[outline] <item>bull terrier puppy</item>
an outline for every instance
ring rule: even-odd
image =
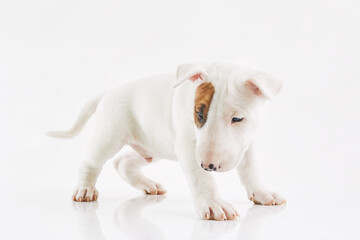
[[[48,135],[59,138],[70,138],[77,135],[91,116],[96,112],[95,127],[80,169],[78,182],[73,197],[73,201],[97,201],[99,192],[95,189],[96,181],[104,163],[113,157],[126,145],[131,146],[116,155],[114,162],[115,167],[121,176],[130,184],[140,190],[153,195],[167,193],[163,186],[145,177],[139,170],[144,166],[159,159],[169,159],[178,160],[187,179],[198,213],[203,219],[226,220],[236,219],[238,215],[236,210],[222,199],[214,182],[212,172],[224,172],[236,168],[242,182],[247,190],[248,198],[256,204],[277,205],[285,203],[285,199],[275,192],[269,190],[262,184],[256,171],[253,142],[259,122],[259,115],[267,101],[273,99],[281,87],[281,82],[263,72],[241,64],[225,62],[214,62],[203,64],[183,64],[178,67],[177,74],[160,75],[125,83],[113,90],[96,97],[87,103],[72,128],[67,131],[48,132]]]

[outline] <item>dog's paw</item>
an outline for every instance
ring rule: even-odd
[[[87,186],[83,186],[81,187],[77,187],[74,192],[72,196],[72,200],[78,202],[85,202],[96,201],[98,198],[99,194],[97,190],[93,187]]]
[[[145,194],[152,195],[162,195],[166,194],[167,190],[160,184],[152,181],[148,179],[144,179],[139,181],[135,184],[135,187],[145,192]]]
[[[256,190],[248,193],[249,200],[254,202],[255,204],[264,205],[281,205],[286,203],[286,200],[276,192],[274,192],[266,190]]]
[[[239,216],[238,212],[235,210],[233,206],[221,200],[206,200],[199,203],[199,208],[198,206],[200,216],[205,220],[215,220],[219,221],[228,220],[234,220],[238,218]]]

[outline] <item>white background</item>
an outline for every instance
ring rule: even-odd
[[[232,239],[236,238],[265,239],[359,239],[360,157],[360,78],[360,1],[313,1],[309,0],[287,1],[164,1],[114,1],[46,0],[40,1],[0,0],[0,225],[2,239],[125,239]],[[241,214],[241,220],[225,223],[200,221],[195,213],[186,183],[178,164],[164,160],[145,170],[148,176],[164,184],[168,191],[167,199],[146,198],[122,181],[108,161],[99,179],[100,200],[94,204],[71,204],[70,197],[74,186],[84,144],[90,135],[92,120],[78,138],[67,141],[50,139],[44,136],[45,131],[69,128],[85,102],[99,93],[117,86],[121,82],[153,74],[175,71],[179,63],[220,58],[241,57],[283,80],[284,86],[278,98],[271,103],[258,140],[260,151],[259,165],[266,184],[286,197],[288,203],[285,208],[252,206],[234,171],[222,174],[215,174],[224,198],[235,205]]]

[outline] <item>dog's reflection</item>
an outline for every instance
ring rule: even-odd
[[[117,209],[114,215],[114,223],[121,231],[125,235],[130,239],[154,239],[158,240],[165,239],[163,232],[154,224],[140,215],[144,207],[157,203],[163,200],[166,196],[157,195],[153,196],[147,195],[143,195],[123,202]],[[96,213],[98,206],[98,202],[73,202],[73,207],[77,213],[79,226],[79,231],[82,239],[91,240],[91,239],[104,240],[105,238],[102,232],[101,225]]]
[[[251,205],[243,218],[233,221],[224,221],[220,222],[216,221],[196,220],[192,232],[192,239],[204,239],[208,240],[226,238],[234,235],[238,228],[237,239],[258,239],[259,228],[267,221],[271,221],[271,216],[279,213],[284,210],[285,206],[267,206]],[[142,217],[141,213],[145,207],[162,201],[165,197],[161,195],[143,195],[123,202],[116,210],[113,219],[114,225],[129,239],[154,239],[158,240],[165,239],[165,235],[159,227],[149,220]],[[93,239],[105,239],[101,229],[100,223],[96,213],[98,206],[98,202],[74,202],[73,206],[78,214],[79,228],[82,239],[90,240]]]
[[[235,219],[237,220],[228,221],[202,220],[197,220],[193,228],[192,237],[193,240],[202,239],[210,240],[214,239],[222,239],[225,235],[230,234],[234,231],[239,224],[239,219]]]
[[[144,195],[129,200],[121,204],[117,209],[114,216],[114,222],[117,227],[126,235],[131,239],[153,239],[158,240],[165,239],[165,236],[159,227],[158,227],[150,221],[146,219],[141,216],[141,212],[144,207],[157,203],[163,200],[166,197],[162,195]]]
[[[238,233],[238,239],[259,239],[258,235],[262,225],[268,221],[271,221],[273,216],[279,213],[284,210],[286,206],[285,205],[273,206],[253,205],[247,212],[244,218],[240,221],[240,225]]]
[[[76,210],[78,218],[79,231],[82,239],[91,240],[105,240],[105,238],[102,232],[100,222],[97,216],[96,211],[98,207],[98,202],[73,202],[73,208]]]

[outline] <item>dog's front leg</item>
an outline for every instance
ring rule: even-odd
[[[267,189],[263,184],[258,173],[256,166],[256,158],[253,143],[246,152],[244,157],[237,168],[238,173],[242,182],[246,189],[248,196],[248,198],[256,204],[267,205],[278,205],[283,204],[286,202],[284,198],[279,195],[278,193]]]
[[[178,138],[176,142],[176,154],[180,162],[183,171],[187,179],[195,204],[196,209],[201,218],[208,220],[232,220],[239,216],[237,212],[234,207],[227,203],[221,198],[214,180],[210,173],[202,169],[199,164],[196,160],[195,156],[194,147],[189,147],[189,140],[182,141],[184,140]]]

